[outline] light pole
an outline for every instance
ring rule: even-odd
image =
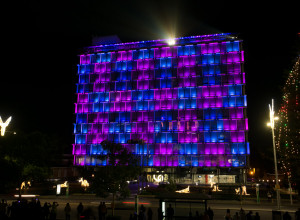
[[[275,175],[276,183],[275,188],[277,196],[277,207],[279,211],[280,209],[280,195],[278,178],[277,163],[276,153],[275,140],[274,130],[275,120],[278,120],[278,117],[274,117],[274,101],[272,98],[272,105],[273,106],[269,105],[270,115],[270,123],[269,121],[268,126],[270,126],[272,130],[273,149],[274,153],[274,157],[275,171]]]

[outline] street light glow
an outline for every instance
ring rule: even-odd
[[[9,124],[12,118],[11,116],[4,122],[3,123],[2,119],[0,115],[0,122],[1,132],[1,136],[4,136],[6,128]]]
[[[168,42],[167,40],[168,45],[173,46],[171,45],[175,45],[176,42],[174,38],[170,39],[168,39]]]

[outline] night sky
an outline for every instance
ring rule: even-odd
[[[287,73],[291,69],[299,47],[300,18],[298,6],[287,2],[273,3],[269,5],[238,3],[223,1],[223,3],[203,1],[99,1],[78,1],[23,1],[19,3],[13,3],[2,10],[8,12],[2,22],[2,47],[1,72],[0,114],[4,120],[12,114],[13,120],[7,130],[28,132],[35,131],[40,131],[51,134],[58,134],[70,147],[69,152],[71,152],[73,125],[75,121],[74,113],[76,73],[78,60],[77,55],[82,47],[91,45],[92,36],[118,35],[123,42],[128,42],[144,40],[165,39],[173,34],[177,37],[206,34],[223,33],[237,33],[244,40],[246,83],[246,91],[248,98],[249,138],[251,149],[251,165],[260,166],[259,162],[263,157],[264,149],[272,147],[271,133],[266,126],[268,119],[268,105],[273,97],[278,110],[281,95],[280,90],[284,84]]]

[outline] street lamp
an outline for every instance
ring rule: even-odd
[[[276,152],[275,143],[275,139],[274,130],[275,120],[278,120],[278,117],[274,117],[274,101],[272,98],[272,105],[273,106],[269,105],[270,115],[270,123],[269,121],[268,126],[270,126],[272,130],[272,134],[273,146],[274,155],[275,173],[276,184],[275,186],[277,197],[277,206],[280,211],[280,195],[278,178],[277,163]]]
[[[6,128],[9,124],[12,118],[11,116],[4,122],[3,123],[2,119],[0,115],[0,122],[1,132],[1,136],[4,136]]]

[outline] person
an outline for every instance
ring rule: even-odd
[[[129,219],[130,220],[134,220],[133,214],[131,212]],[[99,214],[99,218],[100,220],[100,216]]]
[[[143,205],[141,205],[140,210],[141,211],[145,213],[146,209]]]
[[[54,202],[53,201],[51,208],[50,215],[50,219],[52,220],[56,220],[57,212],[57,206],[59,206],[58,203]]]
[[[291,220],[292,219],[290,214],[287,212],[286,211],[283,215],[283,220]]]
[[[295,213],[295,220],[300,220],[300,208],[298,208],[298,209]]]
[[[246,220],[252,220],[252,216],[253,218],[252,213],[254,213],[250,210],[246,215]]]
[[[210,220],[213,220],[214,214],[213,210],[209,207],[208,208],[207,213],[209,217]]]
[[[202,219],[205,220],[210,220],[210,218],[207,212],[208,211],[205,211],[203,216]]]
[[[77,207],[77,216],[79,220],[82,213],[84,208],[82,203],[81,201]]]
[[[239,215],[237,211],[233,217],[233,220],[239,220],[239,218],[240,220]]]
[[[145,215],[146,209],[142,204],[140,208],[139,218],[140,220],[144,220],[145,219]]]
[[[162,220],[163,218],[163,213],[161,208],[160,206],[157,210],[158,214],[158,220]]]
[[[42,210],[43,219],[49,220],[47,219],[49,219],[50,209],[51,206],[50,203],[45,202],[43,207]]]
[[[103,202],[101,208],[101,210],[102,220],[105,220],[106,219],[107,209],[105,202]]]
[[[98,212],[99,220],[102,220],[102,214],[101,210],[102,206],[102,202],[101,201],[98,207]],[[133,218],[132,214],[131,215]]]
[[[138,217],[137,212],[134,212],[133,220],[138,220]]]
[[[189,218],[187,219],[192,220],[193,220],[192,211],[190,210],[189,214]]]
[[[198,211],[196,211],[195,216],[195,220],[199,220],[202,219],[202,217],[201,219]]]
[[[239,212],[240,218],[241,220],[245,220],[246,219],[246,215],[244,210],[241,208]]]
[[[167,209],[167,218],[168,220],[172,220],[174,215],[174,210],[171,205],[170,203],[169,206]]]
[[[139,220],[145,220],[145,214],[141,209],[138,217]]]
[[[271,201],[272,195],[270,191],[268,191],[267,196],[269,203]]]
[[[230,213],[230,209],[227,209],[225,217],[225,220],[232,220],[231,214]]]
[[[7,206],[7,216],[10,217],[11,215],[11,210],[12,206],[13,205],[9,204]]]
[[[254,218],[254,220],[260,220],[260,216],[258,212],[256,212]]]
[[[71,211],[71,207],[69,203],[67,203],[64,209],[65,215],[66,216],[66,220],[70,220]]]
[[[151,207],[149,207],[147,213],[147,218],[148,220],[152,220],[153,213]]]
[[[2,201],[0,205],[0,219],[5,219],[6,215],[7,201],[6,203],[4,199],[2,199]]]
[[[41,205],[40,200],[36,199],[35,209],[36,215],[36,219],[42,219],[43,216],[42,209]]]

